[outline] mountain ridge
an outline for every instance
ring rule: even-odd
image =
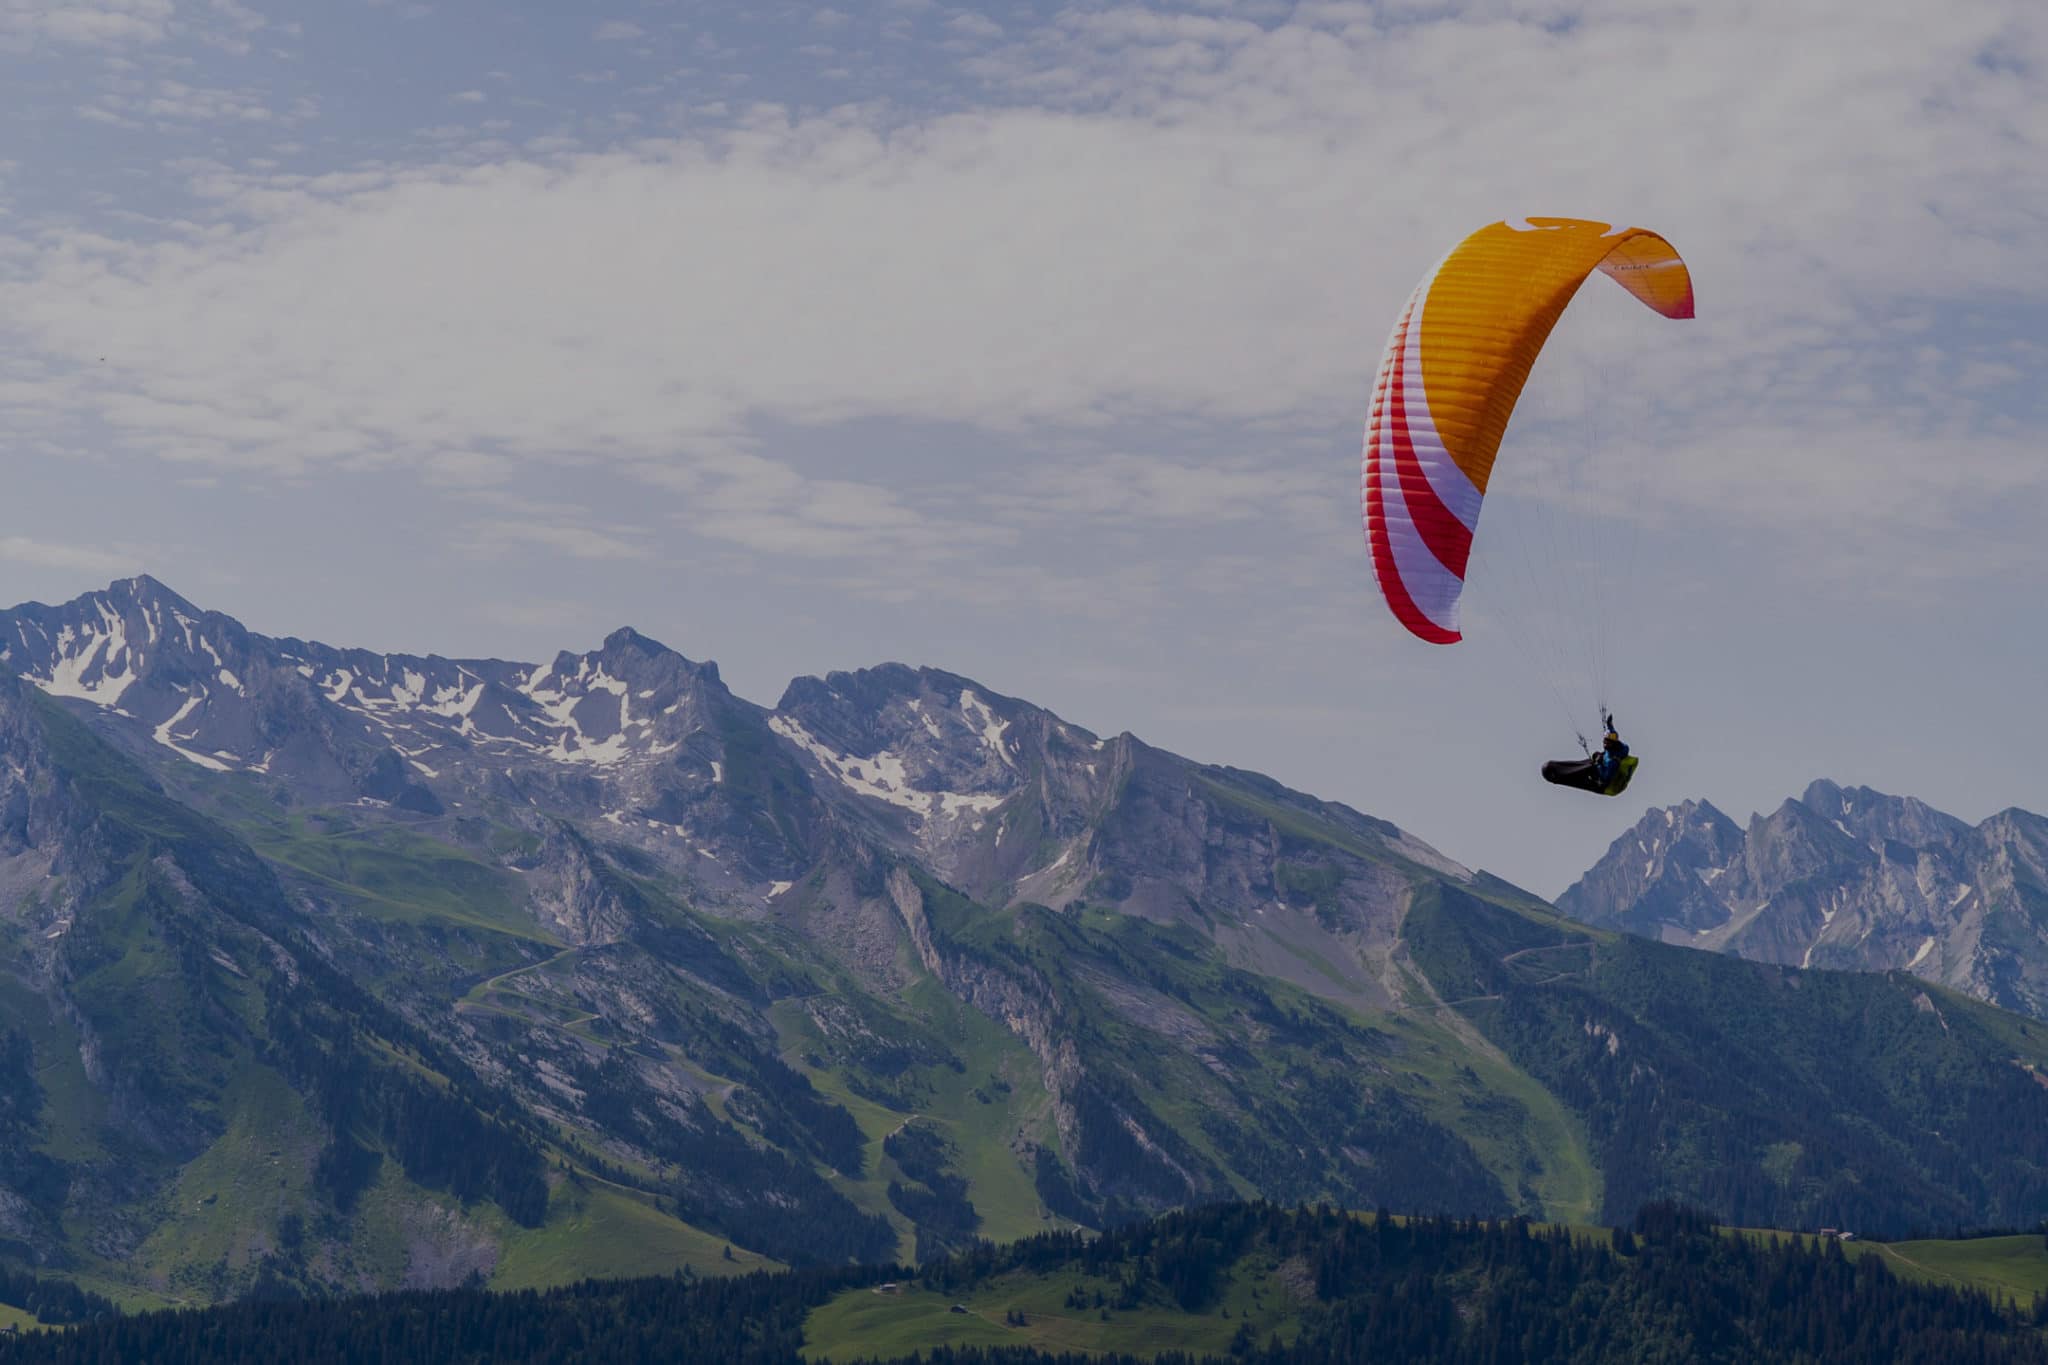
[[[2007,1008],[2048,1018],[2048,818],[2012,806],[1973,825],[1912,799],[1816,779],[1803,793],[1741,827],[1704,801],[1650,811],[1557,900],[1559,907],[1585,921],[1761,961],[1867,970],[1905,970]]]
[[[377,654],[252,633],[145,580],[0,616],[0,1057],[25,1100],[0,1118],[0,1242],[113,1293],[211,1300],[254,1288],[548,1282],[640,1254],[709,1274],[755,1263],[935,1256],[972,1242],[1240,1196],[1468,1213],[1627,1218],[1641,1199],[1680,1195],[1759,1218],[1900,1229],[2048,1213],[2043,1156],[2008,1133],[2048,1131],[2048,1035],[1932,986],[1770,968],[1615,938],[1370,816],[1246,770],[1188,760],[1124,733],[1106,738],[958,673],[894,664],[794,680],[771,709],[731,694],[716,671],[627,628],[543,663]],[[1817,1062],[1813,1037],[1874,1022],[1892,1042]],[[1830,1135],[1839,1113],[1858,1117],[1854,1142]]]
[[[0,660],[51,695],[94,704],[107,732],[139,751],[141,737],[206,770],[275,775],[320,798],[370,800],[428,816],[499,795],[580,804],[560,770],[587,771],[608,800],[581,813],[611,822],[729,908],[790,879],[795,866],[764,838],[739,859],[702,857],[707,847],[645,832],[700,826],[726,775],[727,726],[758,721],[802,752],[814,793],[852,796],[866,823],[884,828],[972,891],[1066,904],[1097,870],[1065,847],[1030,866],[1039,839],[1069,839],[1114,783],[1157,770],[1148,755],[1165,755],[1168,780],[1187,762],[1125,733],[1105,740],[1048,712],[949,672],[894,663],[791,680],[774,709],[743,700],[724,687],[714,664],[695,662],[626,626],[612,631],[594,652],[560,651],[548,664],[377,653],[249,632],[219,613],[205,613],[145,575],[52,609],[0,611]],[[1309,818],[1333,817],[1435,871],[1468,881],[1474,873],[1391,824],[1310,797]],[[1158,887],[1135,886],[1133,902],[1163,916],[1174,912]],[[1230,782],[1256,781],[1265,799],[1303,800],[1270,779],[1237,772]],[[1284,899],[1241,888],[1243,912]],[[976,839],[998,807],[1009,805],[994,840]],[[744,889],[709,865],[749,874]],[[148,634],[139,646],[128,628],[140,621]],[[524,762],[516,777],[493,764]]]

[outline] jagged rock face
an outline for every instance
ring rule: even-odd
[[[821,789],[856,798],[899,847],[914,852],[950,880],[977,894],[1028,881],[1057,856],[1051,845],[1080,835],[1114,786],[1117,768],[1114,746],[1028,703],[989,692],[970,681],[938,670],[889,666],[797,680],[789,686],[768,724],[803,754]]]
[[[251,633],[224,615],[199,610],[151,578],[139,576],[55,609],[34,604],[0,612],[0,662],[52,696],[93,704],[89,716],[102,732],[146,759],[173,755],[206,770],[254,775],[301,804],[353,800],[427,816],[506,803],[604,822],[730,897],[759,897],[759,884],[805,860],[719,795],[732,731],[761,730],[761,711],[731,696],[716,672],[627,629],[614,632],[596,652],[560,654],[548,665],[377,653]],[[774,754],[775,744],[761,735],[750,750]]]
[[[699,728],[722,700],[730,700],[712,665],[697,665],[625,629],[589,655],[562,654],[546,665],[384,654],[253,634],[225,615],[201,611],[148,577],[138,576],[54,609],[31,604],[0,613],[0,662],[52,695],[89,702],[145,730],[147,740],[205,769],[273,774],[303,784],[321,779],[323,762],[358,776],[394,753],[417,778],[436,779],[435,756],[474,766],[546,758],[574,773],[674,753],[674,737]]]
[[[2003,812],[1975,827],[1915,800],[1817,780],[1799,797],[1742,829],[1703,801],[1651,812],[1559,899],[1558,906],[1578,918],[1688,945],[1716,948],[1763,961],[1865,970],[1904,969],[2014,1010],[2048,1016],[2048,820],[2016,809]]]
[[[1602,860],[1559,899],[1560,908],[1590,923],[1613,923],[1633,931],[1657,934],[1659,925],[1673,925],[1696,931],[1725,922],[1727,910],[1712,886],[1736,862],[1742,839],[1741,828],[1708,802],[1691,800],[1679,806],[1647,813],[1634,829],[1617,840]]]
[[[67,921],[66,906],[71,898],[69,882],[92,869],[77,867],[77,852],[62,839],[63,830],[75,823],[52,773],[46,745],[22,703],[22,683],[0,672],[0,918],[21,922],[40,940],[56,925]]]
[[[1222,946],[1232,961],[1355,1003],[1384,1003],[1386,964],[1412,887],[1407,868],[1465,881],[1473,874],[1385,822],[1302,796],[1255,774],[1198,765],[1124,735],[1105,740],[1025,702],[994,694],[950,673],[890,666],[793,682],[768,722],[800,752],[820,793],[866,812],[891,848],[917,859],[975,898],[997,904],[1096,905],[1168,924],[1190,924]],[[1349,836],[1340,846],[1288,833],[1294,818]]]
[[[772,713],[733,696],[716,671],[625,628],[588,654],[562,653],[548,664],[384,654],[252,633],[221,613],[202,611],[151,578],[138,576],[56,608],[30,604],[0,613],[0,664],[81,710],[101,731],[144,758],[254,776],[301,805],[344,800],[426,817],[519,809],[571,822],[652,855],[704,902],[734,913],[760,913],[820,862],[877,847],[911,857],[978,899],[1064,907],[1086,897],[1155,918],[1176,919],[1193,897],[1228,924],[1300,912],[1313,898],[1327,922],[1340,895],[1325,886],[1313,896],[1288,881],[1346,882],[1349,919],[1389,927],[1400,915],[1399,889],[1375,860],[1381,852],[1458,879],[1471,874],[1387,824],[1320,802],[1302,810],[1351,829],[1373,852],[1343,868],[1291,869],[1265,811],[1241,803],[1303,800],[1250,774],[1210,774],[1267,788],[1225,800],[1197,766],[1122,736],[1107,741],[1044,710],[946,672],[893,665],[794,681]]]
[[[1866,844],[1889,840],[1912,848],[1949,844],[1969,833],[1969,827],[1964,821],[1935,810],[1912,797],[1892,797],[1864,787],[1845,789],[1827,781],[1815,781],[1803,793],[1800,803],[1851,837]]]

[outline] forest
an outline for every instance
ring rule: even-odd
[[[1628,1227],[1577,1229],[1512,1220],[1421,1219],[1249,1202],[1178,1212],[1095,1236],[1054,1232],[1000,1247],[983,1244],[918,1269],[844,1266],[711,1279],[686,1276],[583,1284],[544,1292],[421,1291],[321,1300],[243,1301],[215,1308],[96,1318],[73,1329],[0,1336],[0,1361],[85,1365],[134,1360],[247,1364],[392,1361],[616,1363],[714,1359],[741,1365],[821,1365],[822,1355],[806,1349],[806,1318],[847,1291],[914,1288],[955,1297],[1000,1279],[1113,1283],[1117,1294],[1100,1311],[1201,1312],[1252,1266],[1296,1268],[1297,1311],[1286,1330],[1257,1335],[1246,1325],[1221,1353],[1156,1355],[1161,1365],[1193,1365],[1198,1360],[1263,1365],[1328,1365],[1359,1360],[1625,1362],[2048,1362],[2048,1295],[2024,1306],[1970,1291],[1901,1280],[1876,1257],[1849,1257],[1838,1240],[1732,1233],[1696,1210],[1665,1201],[1646,1206]],[[1051,1353],[1032,1347],[934,1345],[911,1356],[931,1365],[1055,1365],[1136,1357]]]

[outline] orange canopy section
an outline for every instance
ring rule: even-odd
[[[1412,633],[1437,644],[1459,641],[1458,609],[1473,533],[1503,434],[1535,360],[1576,289],[1597,269],[1655,311],[1675,320],[1694,316],[1690,273],[1673,247],[1655,232],[1578,219],[1533,217],[1492,224],[1469,235],[1419,284],[1394,328],[1379,370],[1362,455],[1361,504],[1375,575],[1393,612]]]

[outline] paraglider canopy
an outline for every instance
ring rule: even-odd
[[[1649,308],[1669,319],[1693,317],[1692,279],[1675,249],[1657,233],[1580,219],[1531,217],[1492,224],[1465,237],[1417,286],[1392,330],[1378,373],[1364,442],[1360,488],[1364,526],[1375,578],[1392,613],[1414,636],[1439,645],[1462,640],[1458,610],[1480,508],[1506,427],[1537,356],[1578,287],[1596,270],[1610,277]]]

